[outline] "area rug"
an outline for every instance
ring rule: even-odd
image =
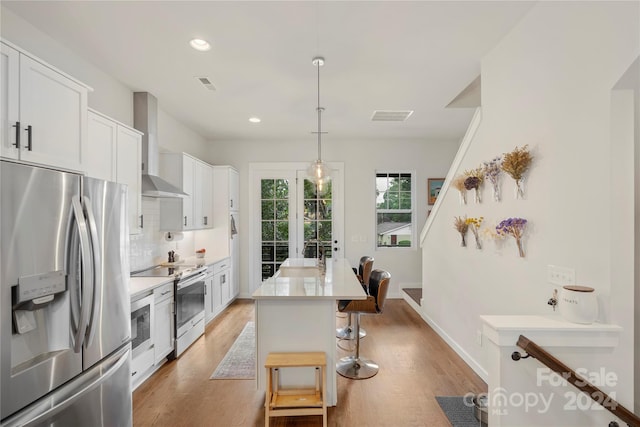
[[[225,356],[219,364],[209,379],[255,379],[255,374],[256,353],[255,340],[255,326],[254,322],[248,322]]]
[[[436,396],[437,401],[453,427],[483,427],[487,426],[476,419],[473,412],[474,408],[465,404],[465,399],[461,396]]]

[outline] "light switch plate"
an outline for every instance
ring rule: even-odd
[[[561,286],[568,285],[574,285],[576,281],[575,278],[575,269],[567,267],[563,267],[554,265],[548,265],[547,270],[547,281],[550,283]]]

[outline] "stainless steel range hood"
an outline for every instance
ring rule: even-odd
[[[144,133],[142,140],[142,173],[141,192],[142,196],[162,198],[179,198],[189,196],[178,188],[158,176],[159,170],[159,151],[157,137],[157,99],[151,94],[147,92],[134,92],[134,128]]]

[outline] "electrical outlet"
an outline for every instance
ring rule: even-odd
[[[482,346],[482,337],[483,335],[481,330],[477,330],[476,333],[476,342],[478,346]]]
[[[571,285],[575,284],[575,269],[571,268],[552,265],[548,265],[547,270],[547,281],[550,283],[561,286],[567,285]]]

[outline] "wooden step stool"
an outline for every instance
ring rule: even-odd
[[[326,380],[326,356],[324,352],[304,352],[292,353],[268,353],[265,364],[266,372],[265,427],[269,427],[270,417],[287,416],[322,415],[323,427],[327,427]],[[315,389],[279,389],[279,369],[292,367],[315,367]]]

